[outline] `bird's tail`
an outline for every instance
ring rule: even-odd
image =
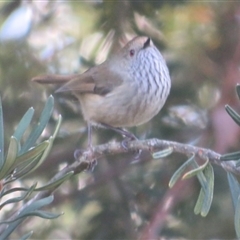
[[[63,84],[67,82],[68,82],[74,78],[78,76],[78,74],[68,75],[64,76],[64,75],[51,74],[48,74],[44,75],[40,75],[33,78],[30,80],[41,84]]]

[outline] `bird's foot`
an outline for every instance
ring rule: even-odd
[[[93,171],[97,164],[97,160],[95,156],[94,158],[94,153],[92,147],[88,147],[88,149],[87,150],[81,149],[76,149],[74,152],[74,157],[78,162],[80,158],[85,155],[87,161],[89,158],[89,164],[86,170],[89,171]]]

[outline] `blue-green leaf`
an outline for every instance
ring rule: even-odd
[[[0,198],[2,198],[4,196],[9,194],[13,192],[18,192],[22,191],[26,192],[24,191],[29,191],[29,188],[20,187],[12,188],[11,188],[7,190],[4,189],[8,189],[4,186],[0,194]],[[32,184],[35,185],[37,185],[37,183]]]
[[[26,216],[26,214],[30,214],[30,213],[39,209],[45,206],[50,204],[53,200],[54,198],[51,194],[51,196],[35,201],[26,206],[25,207],[18,215],[17,220],[12,220],[15,222],[13,222],[7,226],[7,227],[2,233],[0,236],[0,239],[7,239],[7,238],[16,228],[25,218],[21,216]]]
[[[21,237],[19,240],[26,240],[30,237],[32,236],[33,232],[33,231],[30,232]]]
[[[220,160],[224,161],[228,161],[239,160],[240,158],[240,151],[236,152],[225,154],[220,157]]]
[[[194,162],[195,155],[192,155],[187,161],[178,168],[172,176],[169,182],[169,187],[172,188],[175,184],[182,176],[186,170],[192,163],[193,160]]]
[[[240,126],[240,118],[239,114],[228,105],[226,105],[225,108],[227,112],[236,123]]]
[[[0,205],[0,209],[1,209],[6,205],[12,203],[16,203],[21,201],[31,195],[31,194],[35,188],[37,184],[35,182],[35,185],[32,185],[27,192],[25,192],[22,196],[13,198],[7,200],[1,204]]]
[[[14,165],[14,166],[18,166],[22,163],[28,162],[28,161],[37,157],[41,155],[47,147],[49,145],[49,141],[47,140],[37,145],[36,147],[32,148],[23,154],[17,157],[16,162]]]
[[[173,152],[173,148],[171,147],[168,148],[161,151],[155,152],[152,154],[152,157],[155,159],[163,158],[168,156]]]
[[[237,94],[239,99],[240,99],[240,84],[237,84],[236,89]]]
[[[51,96],[50,96],[47,101],[43,110],[41,114],[39,122],[35,127],[30,134],[28,138],[22,147],[20,154],[22,154],[32,147],[33,146],[34,146],[38,138],[39,138],[47,124],[52,114],[54,102],[54,98]]]
[[[4,132],[3,117],[2,106],[1,97],[0,100],[0,170],[4,164]]]
[[[0,171],[0,179],[1,179],[5,178],[9,171],[12,171],[13,169],[14,161],[15,163],[18,151],[18,143],[16,138],[15,137],[11,137],[9,145],[9,147],[6,159],[3,166],[2,167]]]
[[[72,172],[69,172],[63,176],[53,182],[47,184],[43,186],[36,189],[34,190],[36,191],[51,190],[49,189],[55,188],[55,187],[60,185],[72,176],[74,175],[74,171],[70,171]]]
[[[19,143],[21,139],[27,128],[31,122],[32,118],[34,114],[34,109],[31,107],[24,115],[18,125],[13,135],[18,141]]]
[[[236,209],[236,207],[239,195],[240,195],[240,185],[238,181],[232,173],[228,172],[227,171],[227,176],[230,189],[232,199],[233,203],[234,209]]]
[[[201,216],[206,217],[210,209],[212,203],[214,188],[214,172],[211,164],[208,164],[204,171],[205,176],[208,183],[207,193],[206,191],[205,194],[204,201],[203,203],[201,212]]]
[[[203,189],[205,194],[206,194],[206,193],[208,190],[208,184],[205,176],[201,170],[199,173],[198,171],[197,177]],[[198,168],[199,166],[195,160],[191,162],[193,163],[192,164],[194,168]]]
[[[201,187],[197,202],[196,203],[194,210],[194,213],[197,215],[201,213],[205,197],[205,194],[202,188]]]
[[[196,168],[193,168],[195,169],[188,171],[190,172],[185,173],[183,177],[181,178],[184,179],[190,178],[196,175],[200,172],[201,172],[205,169],[209,162],[209,159],[207,159],[207,161],[202,165]]]
[[[238,196],[236,203],[235,214],[234,219],[234,223],[236,234],[238,239],[240,239],[240,196]]]

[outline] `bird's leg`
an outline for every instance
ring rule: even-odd
[[[92,127],[90,122],[88,122],[87,128],[88,134],[88,145],[87,149],[89,149],[86,151],[90,152],[90,155],[93,156],[93,152],[92,139]],[[77,150],[76,149],[74,153],[74,157],[77,161],[78,160],[80,156],[84,153],[84,150],[78,149]],[[93,172],[93,170],[97,164],[97,161],[94,157],[93,159],[90,163],[88,169],[88,170],[92,170]]]
[[[101,124],[102,126],[112,130],[116,132],[121,134],[122,135],[124,139],[121,144],[122,144],[123,148],[127,150],[128,150],[127,144],[129,141],[138,140],[138,139],[134,134],[130,132],[125,129],[118,127],[113,127],[107,124]],[[138,160],[140,155],[142,151],[143,150],[138,150],[136,156],[133,158],[136,160]]]
[[[88,135],[88,149],[92,151],[93,148],[92,143],[92,126],[90,122],[87,123]]]
[[[106,128],[110,129],[122,135],[124,139],[125,138],[128,138],[125,140],[137,140],[137,138],[134,134],[130,132],[125,129],[118,127],[112,127],[112,126],[107,124],[103,124],[101,123],[102,126]]]

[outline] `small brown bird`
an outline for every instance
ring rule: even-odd
[[[88,123],[88,139],[89,147],[91,147],[91,126],[96,125],[112,129],[120,133],[130,139],[135,139],[135,136],[122,128],[140,125],[149,121],[161,110],[169,94],[171,83],[168,68],[162,55],[154,45],[150,38],[143,36],[136,37],[129,42],[114,55],[113,55],[100,65],[93,67],[81,74],[70,75],[66,76],[56,75],[42,75],[31,79],[39,83],[46,83],[50,84],[55,83],[66,83],[56,92],[70,92],[77,97],[81,105],[82,113],[85,119]]]

